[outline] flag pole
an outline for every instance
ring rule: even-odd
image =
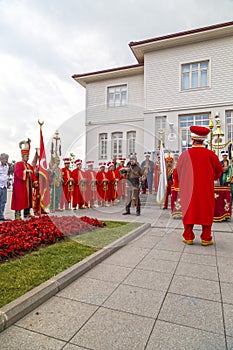
[[[39,216],[41,216],[41,200],[40,185],[40,175],[38,175],[38,179],[39,193]],[[40,127],[40,134],[42,131],[42,127],[44,123],[44,121],[39,119],[38,118],[38,123]],[[40,168],[40,156],[39,158],[39,170]]]

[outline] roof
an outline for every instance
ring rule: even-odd
[[[233,35],[233,21],[227,22],[204,27],[175,33],[157,37],[140,41],[130,42],[129,46],[137,60],[138,64],[119,67],[103,70],[80,74],[75,74],[71,77],[85,88],[88,83],[104,80],[124,77],[137,74],[143,74],[144,70],[144,57],[145,53],[172,47],[200,42],[208,40],[211,40]]]
[[[103,80],[116,78],[128,76],[138,74],[142,74],[144,70],[144,64],[135,64],[133,65],[123,66],[109,69],[92,72],[80,74],[75,74],[71,77],[83,86],[86,87],[87,84],[91,82],[99,81]]]
[[[144,54],[147,52],[155,51],[160,49],[178,46],[181,45],[191,44],[197,42],[215,39],[233,35],[233,21],[223,23],[195,29],[175,33],[163,36],[153,38],[140,41],[130,42],[129,45],[136,58],[141,65],[144,61]]]

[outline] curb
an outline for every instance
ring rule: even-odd
[[[150,223],[146,223],[132,231],[88,257],[45,282],[1,308],[0,309],[0,332],[1,332],[13,324],[40,305],[56,294],[85,273],[108,257],[116,251],[124,246],[151,227]]]

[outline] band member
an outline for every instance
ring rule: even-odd
[[[126,198],[126,173],[122,172],[119,171],[124,168],[124,163],[125,165],[126,158],[119,158],[119,164],[120,164],[116,169],[116,176],[118,180],[119,180],[118,185],[117,199],[122,200],[124,201]]]
[[[166,165],[166,170],[167,182],[167,186],[165,196],[163,209],[167,209],[168,207],[168,199],[170,195],[171,197],[171,190],[173,183],[173,179],[174,163],[174,159],[170,156],[170,152],[166,158],[165,157]]]
[[[182,210],[182,218],[184,227],[183,238],[183,242],[186,244],[192,245],[195,237],[193,230],[194,224],[202,225],[202,232],[200,237],[202,241],[203,246],[213,245],[211,230],[214,214],[215,201],[214,192],[214,181],[220,178],[223,171],[222,166],[217,156],[214,152],[206,148],[203,143],[210,131],[210,129],[202,126],[191,126],[190,129],[191,133],[192,147],[181,154],[178,161],[177,166],[174,172],[174,183],[179,185],[180,191],[180,198]]]
[[[82,161],[81,159],[77,159],[74,163],[75,163],[77,168],[73,170],[72,175],[73,181],[74,179],[73,196],[73,203],[72,205],[74,210],[76,210],[77,204],[79,209],[84,209],[88,208],[88,205],[86,200],[86,196],[87,182],[86,178],[85,173],[82,169]]]
[[[146,192],[147,187],[150,195],[151,194],[152,194],[153,179],[154,169],[154,165],[153,161],[150,160],[151,152],[144,152],[145,157],[146,159],[141,163],[141,167],[146,177],[146,181],[142,184],[142,193],[145,194]]]
[[[102,162],[98,164],[100,165],[99,166],[100,170],[98,171],[96,175],[97,187],[98,205],[101,206],[106,206],[106,204],[108,200],[108,180],[106,175],[105,170],[106,163]]]
[[[28,140],[19,142],[19,146],[21,150],[22,161],[15,163],[14,170],[14,180],[12,197],[11,208],[13,210],[15,210],[15,219],[20,221],[21,217],[21,210],[24,210],[24,218],[28,218],[31,216],[30,211],[32,207],[32,195],[33,187],[38,187],[38,182],[34,174],[33,167],[28,163],[30,148],[30,142],[29,138]]]
[[[221,163],[224,170],[224,171],[221,176],[219,180],[220,182],[220,186],[226,186],[230,183],[232,175],[232,169],[230,163],[228,159],[228,151],[224,150],[222,150],[221,153],[223,159],[222,159]]]
[[[87,186],[86,199],[89,204],[90,207],[95,207],[95,202],[97,198],[96,179],[96,173],[93,169],[94,161],[89,160],[91,161],[86,161],[87,167],[88,167],[86,171],[85,172],[87,182]]]
[[[133,201],[134,201],[136,208],[136,215],[139,216],[141,207],[140,202],[139,192],[140,188],[140,179],[142,176],[142,181],[146,180],[145,179],[142,168],[137,164],[137,158],[135,155],[131,155],[133,156],[130,156],[130,164],[125,167],[127,184],[127,201],[125,211],[122,215],[129,215],[130,213],[130,209],[132,202]]]
[[[159,182],[160,172],[160,155],[161,154],[157,153],[157,159],[154,164],[154,185],[155,193],[157,193],[158,189]]]
[[[50,180],[50,211],[52,212],[57,211],[61,211],[60,206],[60,202],[62,190],[63,180],[62,172],[60,168],[60,160],[58,156],[55,156],[50,162],[48,171]]]
[[[65,205],[65,210],[71,209],[70,208],[72,196],[73,183],[72,172],[69,167],[70,167],[70,158],[63,158],[64,166],[61,170],[62,171],[63,181],[61,198],[60,203],[60,208],[61,206],[62,210]]]
[[[117,193],[118,182],[119,180],[116,175],[114,168],[114,164],[113,162],[109,162],[108,165],[108,170],[106,174],[106,176],[108,180],[108,201],[109,205],[113,204],[114,205],[116,203]]]

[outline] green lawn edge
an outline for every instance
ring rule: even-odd
[[[141,223],[134,223],[116,222],[104,221],[106,225],[104,228],[99,228],[90,232],[60,241],[54,244],[30,253],[16,260],[6,262],[0,265],[0,307],[5,305],[31,290],[35,287],[55,276],[68,268],[84,259],[90,255],[142,225]]]

